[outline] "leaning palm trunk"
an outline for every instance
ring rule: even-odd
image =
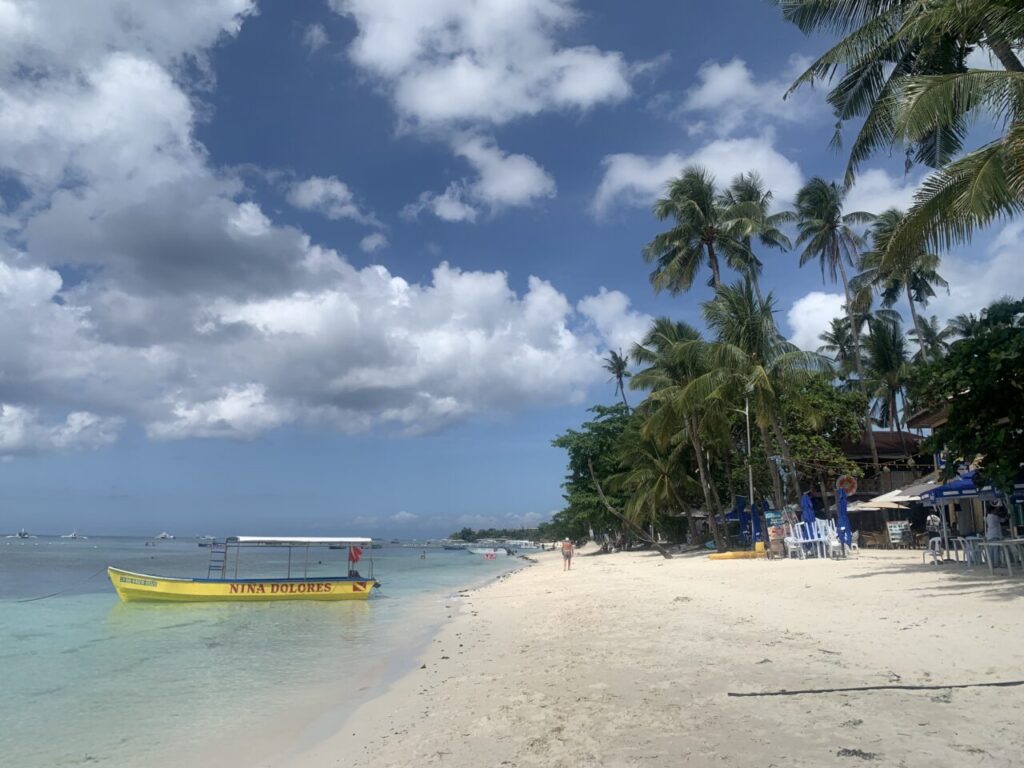
[[[608,501],[598,480],[592,464],[592,460],[589,457],[587,461],[591,477],[601,502],[610,513],[617,518],[633,531],[640,539],[649,543],[666,559],[671,559],[671,555],[653,536],[649,534],[642,527],[614,508]]]
[[[837,254],[836,258],[844,288],[847,312],[852,334],[855,369],[858,377],[858,384],[863,392],[865,388],[860,351],[860,333],[858,324],[855,319],[854,312],[847,275],[841,259]],[[880,462],[871,423],[871,410],[869,401],[865,416],[865,425],[868,442],[872,457],[873,467],[877,472],[880,468]]]
[[[688,543],[693,544],[697,543],[694,535],[695,527],[694,519],[690,505],[686,504],[679,495],[677,490],[673,484],[669,481],[668,485],[673,497],[680,508],[685,514],[687,521],[687,539]]]

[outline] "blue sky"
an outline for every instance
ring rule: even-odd
[[[653,315],[667,314],[698,323],[704,287],[680,297],[653,295],[639,250],[660,227],[648,211],[666,180],[689,162],[702,162],[724,182],[740,171],[760,170],[781,205],[812,175],[839,176],[845,159],[828,148],[833,123],[819,89],[782,101],[782,91],[823,41],[804,38],[767,3],[745,0],[715,2],[575,3],[568,0],[432,0],[411,5],[397,0],[159,2],[106,0],[57,6],[0,0],[0,306],[7,321],[0,333],[0,529],[191,534],[318,532],[437,535],[461,526],[534,524],[559,507],[564,461],[549,439],[585,418],[585,407],[613,396],[599,363],[608,348],[628,347]],[[946,258],[942,271],[955,287],[928,308],[943,319],[1024,287],[1017,260],[1024,233],[1010,222]],[[810,347],[841,301],[813,267],[798,270],[795,254],[765,254],[764,284],[775,293],[780,323],[797,343]],[[904,176],[899,152],[867,164],[850,205],[875,211],[908,202],[922,171]]]

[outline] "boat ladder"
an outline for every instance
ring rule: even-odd
[[[227,543],[212,542],[210,549],[210,559],[208,567],[208,574],[207,578],[225,578],[227,563]]]

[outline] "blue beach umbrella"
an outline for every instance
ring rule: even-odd
[[[837,489],[837,503],[838,517],[839,537],[842,544],[846,547],[852,546],[852,533],[847,508],[848,504],[847,497],[845,490],[841,487]]]
[[[802,518],[803,522],[807,523],[807,531],[808,537],[812,536],[816,520],[816,516],[813,507],[809,493],[805,492],[801,496]]]

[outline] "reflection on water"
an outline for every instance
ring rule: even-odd
[[[371,684],[393,658],[406,652],[426,622],[418,608],[424,599],[433,603],[458,587],[501,572],[515,563],[486,562],[461,553],[432,552],[427,560],[419,560],[419,550],[377,550],[376,576],[386,585],[371,601],[164,604],[120,603],[102,570],[109,564],[171,576],[205,574],[208,552],[184,541],[143,548],[141,540],[92,540],[64,545],[44,542],[32,547],[0,547],[0,640],[4,693],[0,700],[0,764],[29,768],[88,765],[135,766],[166,756],[171,746],[194,741],[197,733],[221,736],[288,715],[305,702],[325,700],[341,681],[361,687]],[[288,564],[276,551],[243,553],[246,576],[278,576]],[[310,562],[310,575],[338,573],[338,564],[320,556]],[[55,592],[56,596],[31,602],[16,602]]]

